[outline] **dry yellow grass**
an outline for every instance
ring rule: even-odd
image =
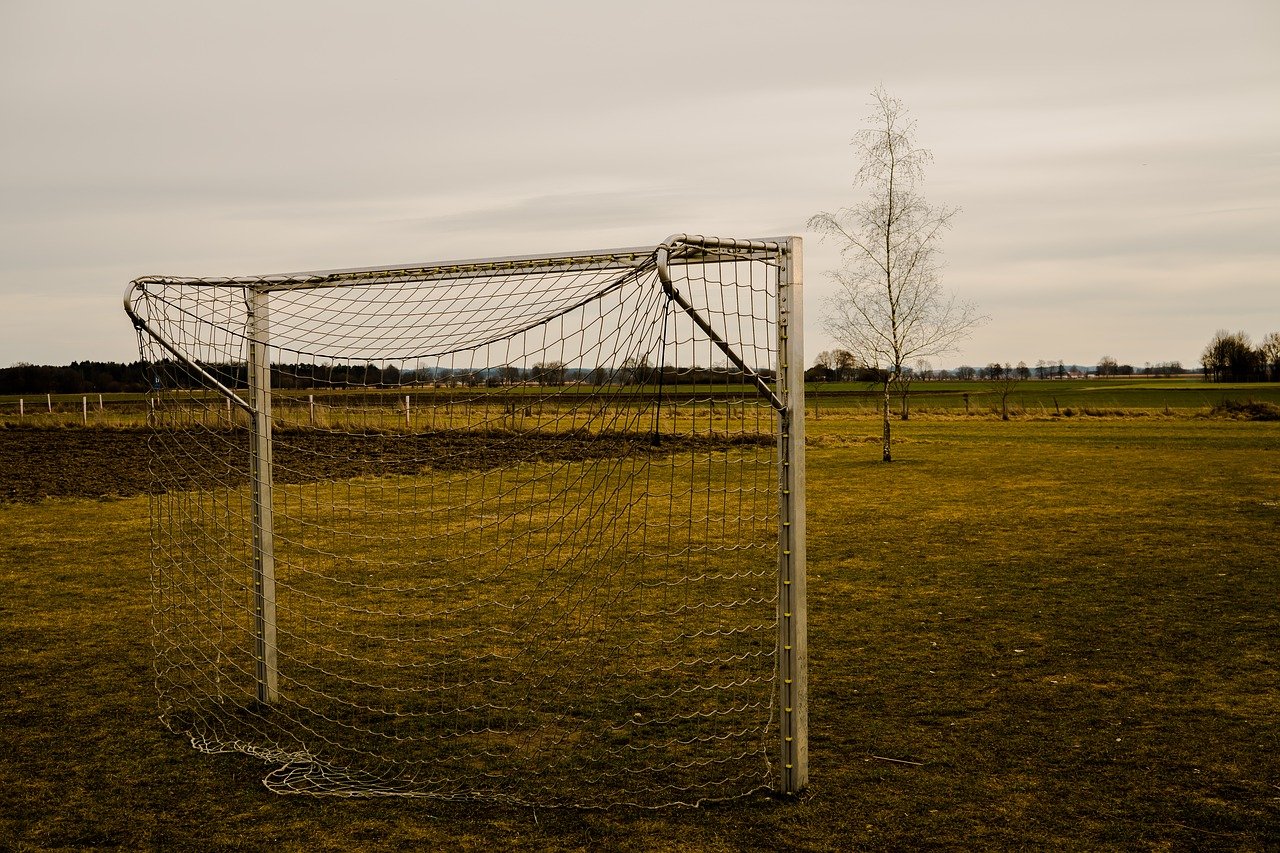
[[[262,764],[247,756],[197,754],[156,721],[149,636],[146,498],[1,506],[3,607],[0,712],[5,722],[0,768],[0,846],[16,849],[120,847],[197,850],[574,849],[664,850],[829,849],[1274,849],[1280,846],[1280,689],[1274,675],[1280,655],[1280,575],[1280,424],[1165,418],[1022,421],[924,419],[900,425],[897,462],[880,464],[874,419],[824,418],[809,424],[812,787],[796,802],[751,799],[706,809],[588,811],[278,797],[261,787]]]

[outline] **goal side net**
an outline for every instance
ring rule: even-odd
[[[130,283],[124,300],[151,375],[152,621],[162,720],[204,752],[244,752],[272,764],[264,782],[279,793],[429,797],[554,805],[691,804],[767,790],[794,794],[807,784],[801,241],[797,238],[736,240],[679,235],[647,248],[236,278],[145,277]]]

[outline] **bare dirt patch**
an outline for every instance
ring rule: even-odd
[[[248,433],[244,430],[174,430],[83,428],[21,428],[0,430],[0,502],[34,502],[53,497],[92,498],[132,495],[248,482]],[[655,445],[649,435],[440,431],[417,433],[331,433],[315,430],[290,430],[277,433],[273,450],[276,483],[293,483],[398,474],[416,474],[428,470],[483,470],[531,462],[572,461],[619,457],[638,453],[666,455],[678,452],[707,452],[735,445],[771,445],[772,436],[666,435]]]

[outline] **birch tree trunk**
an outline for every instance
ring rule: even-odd
[[[884,384],[883,405],[882,409],[883,419],[883,462],[892,462],[891,449],[890,392],[890,382],[887,378]]]

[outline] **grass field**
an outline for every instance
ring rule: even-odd
[[[551,810],[414,801],[358,801],[275,796],[262,787],[263,763],[243,755],[200,755],[157,721],[150,648],[147,499],[64,500],[2,505],[0,655],[0,849],[360,850],[413,849],[825,850],[842,849],[1268,850],[1280,848],[1280,596],[1280,423],[1162,415],[1157,392],[1126,385],[1133,394],[1059,399],[1059,408],[1150,410],[1148,417],[1054,416],[1030,404],[1010,423],[939,404],[895,428],[895,463],[879,463],[878,426],[856,393],[824,399],[808,428],[812,787],[795,802],[759,798],[694,810]],[[1257,386],[1231,396],[1263,399]]]
[[[1181,413],[1210,408],[1226,400],[1280,403],[1280,383],[1210,383],[1193,376],[1172,378],[1078,379],[1066,380],[1028,380],[1017,383],[1008,394],[1008,406],[1013,417],[1110,415],[1122,412],[1152,414]],[[912,413],[968,414],[982,417],[1001,410],[1001,391],[996,383],[980,381],[935,381],[913,383],[910,389],[910,409]],[[808,409],[819,416],[827,412],[870,411],[882,403],[883,393],[879,386],[854,383],[813,383],[808,386]],[[895,412],[900,402],[894,397]]]

